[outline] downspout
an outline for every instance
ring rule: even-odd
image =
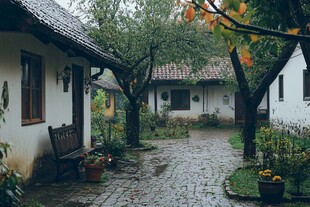
[[[203,90],[203,114],[205,111],[205,85],[202,86]]]
[[[154,85],[154,107],[155,113],[156,113],[158,109],[157,104],[157,85]]]
[[[91,76],[91,80],[94,81],[98,80],[99,79],[99,75],[100,76],[103,74],[104,70],[104,68],[100,68],[100,71],[99,72],[92,75]]]

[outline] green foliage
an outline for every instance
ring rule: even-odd
[[[234,149],[242,150],[244,147],[244,143],[243,145],[242,140],[240,132],[236,133],[233,134],[233,135],[229,137],[228,141],[232,146],[233,150]]]
[[[159,115],[156,113],[152,112],[149,106],[145,104],[143,104],[141,109],[140,110],[140,115],[141,127],[141,131],[143,131],[145,129],[155,128],[157,126],[159,119]]]
[[[112,157],[121,158],[124,156],[126,150],[126,146],[125,142],[121,138],[115,137],[114,137],[105,144],[104,148],[104,152],[108,154],[111,154]]]
[[[168,122],[170,115],[172,111],[171,106],[170,104],[165,102],[166,103],[164,103],[160,106],[160,110],[159,112],[160,116],[159,119],[160,119],[159,121],[161,126],[166,126]]]
[[[157,127],[155,131],[146,131],[146,130],[141,132],[141,140],[158,140],[177,139],[183,139],[188,137],[189,135],[186,131],[186,129],[184,128],[179,128],[175,129],[166,127]]]
[[[304,151],[287,137],[286,138],[282,132],[282,134],[276,133],[273,129],[269,128],[262,127],[260,130],[260,135],[256,139],[257,150],[262,153],[263,165],[263,169],[270,169],[285,178],[292,180],[293,185],[294,183],[296,193],[301,193],[301,188],[302,184],[310,175],[310,154],[309,149],[306,151]]]
[[[22,182],[22,175],[17,171],[8,167],[4,162],[3,160],[4,156],[7,156],[7,152],[10,148],[10,146],[8,143],[0,142],[0,198],[1,202],[0,203],[0,207],[6,207],[16,205],[20,202],[19,197],[23,192],[20,188],[19,186]]]
[[[22,204],[22,207],[43,207],[45,206],[36,200],[34,199],[30,200],[29,202],[25,203]]]
[[[211,114],[203,114],[199,116],[199,122],[203,124],[204,128],[205,127],[209,126],[216,127],[220,125],[220,121],[218,120],[219,108],[215,108],[217,109]]]
[[[96,137],[100,136],[107,137],[105,136],[106,134],[105,129],[109,128],[107,127],[108,125],[105,119],[104,112],[105,114],[105,104],[106,96],[105,92],[101,89],[96,91],[96,94],[92,100],[91,105],[91,135]]]

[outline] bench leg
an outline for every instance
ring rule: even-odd
[[[76,179],[80,179],[79,170],[79,163],[80,161],[79,160],[75,160],[73,164],[74,166],[73,165],[76,177]]]
[[[57,173],[56,176],[56,181],[59,181],[61,177],[61,168],[60,164],[62,164],[60,162],[56,162]]]

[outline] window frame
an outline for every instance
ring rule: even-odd
[[[44,66],[43,57],[39,55],[29,52],[22,50],[21,53],[20,57],[21,77],[21,116],[22,126],[30,125],[45,122],[45,104],[44,100],[45,94],[45,89],[44,70]],[[29,71],[30,74],[29,77],[29,84],[27,88],[23,84],[23,73],[24,69],[23,62],[24,59],[28,59],[28,61],[34,62],[37,64],[38,68],[32,69],[31,65]],[[39,71],[42,73],[38,76],[40,84],[39,82],[39,88],[34,88],[33,84],[30,84],[32,81],[34,77],[32,74],[33,70]],[[38,108],[37,106],[38,113],[38,117],[33,117],[33,110],[34,98],[33,93],[35,90],[38,94]],[[23,98],[25,97],[24,90],[29,90],[28,99],[26,100]],[[27,118],[24,117],[25,109],[29,113]],[[26,106],[30,107],[28,109],[23,107],[25,107]]]
[[[307,70],[303,70],[303,100],[306,101],[310,101],[310,72]],[[308,90],[306,91],[307,86],[306,83],[308,83]],[[307,80],[305,79],[308,78]]]
[[[279,92],[278,96],[279,95],[278,97],[280,102],[284,101],[284,75],[282,74],[278,76],[278,94]]]
[[[190,110],[190,101],[191,103],[190,96],[190,90],[188,89],[174,89],[170,91],[171,97],[171,109],[175,111],[179,110],[182,111],[186,110]],[[181,104],[185,106],[181,106],[180,102],[183,100],[186,100],[187,103],[183,104]],[[178,97],[176,98],[180,99],[177,101],[179,102],[176,106],[175,100],[176,102],[175,96],[177,95]],[[185,96],[186,94],[186,97],[182,97],[183,95]]]

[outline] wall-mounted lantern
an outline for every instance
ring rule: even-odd
[[[58,80],[63,80],[63,90],[64,92],[68,92],[69,83],[70,83],[71,72],[71,68],[69,66],[65,66],[64,71],[63,71],[60,73],[57,72],[56,77],[56,81],[58,86]]]
[[[223,105],[229,105],[229,96],[226,95],[226,93],[223,97]]]

